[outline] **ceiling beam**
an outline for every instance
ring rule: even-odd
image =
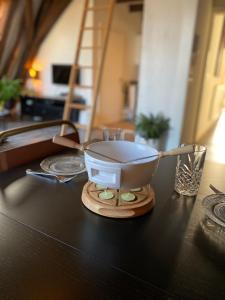
[[[143,10],[144,5],[140,3],[141,4],[133,4],[129,5],[129,10],[131,13],[134,12],[142,12]]]
[[[25,21],[27,34],[27,38],[29,42],[31,42],[33,37],[34,31],[34,25],[33,8],[33,4],[32,0],[26,0],[25,3]]]
[[[18,21],[16,25],[18,29],[18,30],[14,32],[14,35],[12,40],[13,42],[11,49],[7,50],[7,56],[4,61],[4,65],[2,70],[1,71],[1,75],[5,75],[10,78],[12,78],[11,74],[13,69],[17,63],[18,55],[20,51],[20,43],[21,37],[23,34],[24,29],[23,25],[24,19],[24,9],[22,13],[22,14],[19,15]],[[17,9],[14,13],[14,17],[15,17],[15,13],[19,13]]]
[[[118,5],[119,4],[126,3],[130,4],[129,3],[137,2],[135,3],[141,3],[139,2],[143,3],[144,0],[117,0]]]
[[[0,0],[0,8],[2,7],[2,3],[10,3],[10,9],[7,16],[7,20],[5,20],[6,16],[4,12],[4,19],[1,18],[2,14],[0,14],[0,33],[2,33],[0,44],[0,77],[6,75],[10,78],[25,76],[25,64],[32,61],[40,46],[44,39],[66,7],[72,0],[39,0],[39,6],[33,4],[38,0]],[[0,9],[0,13],[4,10]]]
[[[10,0],[12,1],[2,0],[0,3],[0,61],[1,61],[3,50],[5,43],[7,37],[9,32],[11,19],[13,15],[17,5],[16,1]]]
[[[25,69],[30,66],[31,66],[34,58],[39,49],[40,46],[47,35],[64,10],[69,4],[72,0],[42,0],[42,3],[40,7],[34,23],[34,37],[31,46],[25,50],[25,54],[26,60],[22,59],[18,69],[17,75],[24,77],[25,75]]]

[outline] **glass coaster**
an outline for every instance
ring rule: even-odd
[[[74,175],[82,173],[86,171],[84,160],[83,156],[71,155],[65,154],[67,155],[58,155],[50,157],[45,158],[41,163],[40,165],[42,169],[46,172],[57,175],[62,175],[66,176],[70,175]]]
[[[223,223],[224,221],[224,226],[225,224],[225,203],[223,202],[221,203],[219,203],[214,206],[214,213],[218,219],[219,218]]]
[[[212,195],[210,195],[204,198],[202,202],[203,208],[204,206],[206,216],[212,220],[217,224],[223,227],[225,227],[225,223],[224,219],[225,213],[225,197],[224,195],[214,194]]]

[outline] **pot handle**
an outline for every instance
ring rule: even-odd
[[[84,146],[80,144],[76,143],[76,142],[62,136],[60,136],[56,135],[55,137],[54,135],[52,142],[53,140],[53,143],[64,146],[70,148],[77,149],[81,151],[84,151]]]
[[[159,155],[160,159],[161,157],[172,156],[176,156],[176,155],[192,153],[194,152],[194,145],[186,145],[188,146],[179,147],[168,151],[160,152]]]
[[[103,166],[90,161],[86,161],[86,166],[88,173],[89,180],[98,184],[104,185],[104,186],[112,188],[120,188],[121,170],[120,168]]]

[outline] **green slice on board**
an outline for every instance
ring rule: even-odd
[[[139,192],[143,189],[141,188],[134,188],[129,190],[132,192]]]
[[[114,196],[114,194],[110,191],[104,191],[100,193],[99,194],[99,198],[102,200],[109,200],[113,198]]]
[[[120,196],[121,200],[126,201],[130,202],[128,201],[134,201],[136,197],[135,196],[133,193],[128,192],[126,193],[122,193]]]

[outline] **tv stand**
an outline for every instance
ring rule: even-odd
[[[21,115],[22,119],[38,121],[45,121],[49,120],[62,119],[63,115],[64,104],[66,95],[59,96],[37,95],[26,95],[21,97]],[[79,114],[80,110],[73,110],[71,113],[71,121],[75,122],[79,122]],[[85,100],[79,96],[75,96],[73,103],[85,104]]]
[[[63,92],[61,93],[60,94],[61,97],[65,97],[69,94],[67,92]]]

